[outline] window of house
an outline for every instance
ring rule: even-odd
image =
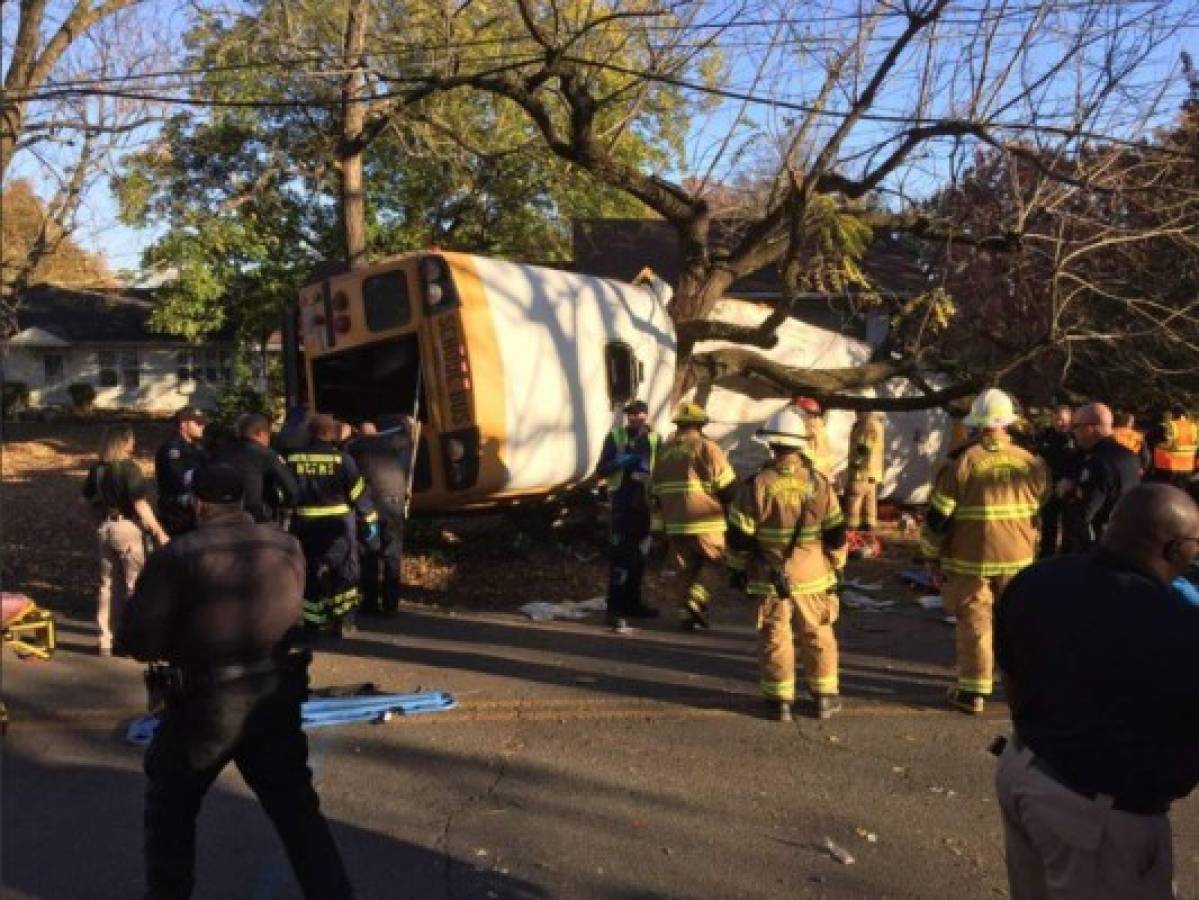
[[[121,370],[121,380],[124,387],[128,389],[135,389],[141,386],[141,375],[140,360],[138,351],[121,351],[119,355]]]
[[[605,349],[605,364],[609,397],[613,406],[623,405],[636,398],[640,380],[640,367],[632,347],[625,342],[609,342]]]
[[[51,385],[61,382],[64,376],[65,361],[63,354],[45,354],[43,357],[43,364],[44,384]]]
[[[176,352],[176,375],[180,384],[193,381],[215,385],[231,382],[232,378],[232,352],[228,350],[204,349],[202,350],[182,350]]]
[[[97,366],[99,373],[99,384],[103,387],[116,387],[120,382],[117,363],[117,355],[115,351],[97,351]]]

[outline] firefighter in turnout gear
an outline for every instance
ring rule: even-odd
[[[636,399],[625,407],[626,425],[613,428],[606,439],[596,470],[598,476],[605,479],[611,506],[611,528],[609,544],[609,575],[606,623],[619,633],[627,629],[626,617],[656,617],[658,610],[645,604],[642,597],[642,581],[650,547],[651,518],[649,483],[661,444],[661,436],[648,425],[648,404]]]
[[[808,397],[797,397],[793,404],[804,414],[811,437],[805,448],[805,454],[817,471],[832,480],[833,459],[827,435],[827,428],[823,415],[823,410],[817,401]]]
[[[774,458],[742,486],[729,514],[729,564],[735,582],[743,583],[749,595],[758,601],[760,689],[779,721],[790,721],[796,690],[794,631],[798,631],[799,653],[817,717],[824,719],[839,711],[838,648],[833,628],[840,607],[835,589],[846,558],[846,525],[834,488],[811,460],[811,428],[804,414],[789,407],[772,416],[757,433],[757,440],[768,445]]]
[[[707,613],[712,591],[722,580],[726,525],[725,506],[733,500],[736,482],[735,474],[719,447],[701,433],[709,418],[701,405],[685,401],[678,407],[672,421],[678,426],[677,431],[659,450],[652,476],[652,492],[660,507],[663,524],[668,540],[672,565],[678,575],[674,580],[683,628],[709,628]]]
[[[980,715],[993,686],[993,607],[1012,578],[1035,560],[1037,549],[1037,518],[1049,485],[1049,473],[1044,461],[1013,443],[1006,430],[1015,418],[1014,405],[1006,393],[992,388],[976,397],[968,423],[980,430],[980,436],[940,471],[934,484],[921,549],[926,559],[939,567],[944,576],[942,595],[947,612],[957,617],[957,685],[949,690],[948,699],[953,708]]]
[[[360,572],[357,544],[359,536],[357,524],[361,525],[363,539],[373,546],[379,542],[377,515],[364,479],[352,457],[335,446],[339,433],[339,424],[332,416],[318,415],[310,421],[310,443],[307,448],[290,453],[286,457],[299,482],[299,498],[290,528],[303,546],[307,566],[303,608],[303,628],[309,635],[327,630],[337,637],[354,630],[353,612],[359,600],[358,584]]]
[[[859,411],[849,438],[845,504],[848,528],[852,531],[872,532],[877,523],[877,509],[878,491],[884,475],[884,430],[881,418],[876,414],[866,411]]]

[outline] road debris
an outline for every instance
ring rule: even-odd
[[[851,865],[855,863],[855,858],[849,851],[835,843],[832,839],[826,837],[824,845],[824,849],[829,853],[832,858],[844,865]]]
[[[591,613],[604,611],[606,607],[606,599],[602,597],[596,597],[582,601],[563,601],[556,603],[545,601],[534,601],[519,607],[519,611],[534,621],[550,621],[555,619],[576,620],[584,618]]]
[[[841,601],[847,608],[869,612],[881,612],[893,609],[894,601],[886,600],[877,600],[857,591],[845,589],[841,592],[840,597]]]
[[[877,834],[866,829],[860,826],[855,828],[856,835],[869,843],[877,843],[878,839]]]

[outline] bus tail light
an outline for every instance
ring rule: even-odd
[[[339,333],[344,334],[349,332],[351,328],[351,318],[347,315],[340,315],[335,318],[334,323],[335,330]]]
[[[474,486],[478,480],[480,461],[480,434],[477,428],[473,427],[441,435],[441,447],[447,487],[452,490],[464,490]]]
[[[429,312],[441,312],[458,306],[458,299],[448,266],[442,257],[430,254],[421,260],[419,268],[425,296],[426,307]]]

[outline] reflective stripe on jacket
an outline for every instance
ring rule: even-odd
[[[727,491],[736,482],[735,474],[719,447],[699,432],[678,432],[659,449],[653,471],[651,491],[660,504],[662,518],[666,534],[686,535],[722,533],[726,530],[724,507],[719,495]]]
[[[286,460],[299,482],[299,497],[295,512],[298,517],[306,519],[348,515],[353,509],[361,521],[369,523],[378,519],[365,481],[351,456],[329,444],[318,443],[306,449],[288,454]]]
[[[629,434],[627,428],[618,425],[611,430],[610,437],[616,453],[618,456],[631,449]],[[645,435],[648,442],[650,451],[649,468],[652,474],[656,461],[658,452],[661,445],[661,435],[650,428]],[[614,493],[619,490],[623,482],[624,474],[623,470],[618,470],[607,477],[606,481],[609,490]]]
[[[775,595],[771,572],[785,570],[792,595],[819,593],[830,589],[837,583],[836,571],[844,566],[846,557],[846,534],[845,521],[835,492],[825,475],[797,459],[793,461],[777,460],[765,465],[754,478],[742,486],[729,512],[729,546],[727,556],[730,569],[747,570],[749,595],[761,598]],[[782,559],[799,525],[794,548],[787,560]]]
[[[1037,538],[1037,518],[1049,485],[1048,468],[1042,460],[1012,443],[1008,436],[985,435],[938,471],[931,496],[927,521],[920,548],[926,557],[940,560],[942,570],[948,574],[983,576],[1014,575],[1034,561]]]

